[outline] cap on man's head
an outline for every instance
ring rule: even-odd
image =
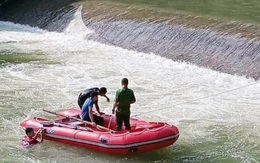
[[[127,86],[128,82],[128,79],[127,78],[123,78],[121,81],[122,84],[126,84]]]
[[[107,89],[105,87],[101,87],[99,91],[99,93],[103,93],[106,94],[107,93]]]

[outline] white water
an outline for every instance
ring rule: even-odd
[[[41,52],[59,64],[45,64],[41,62],[36,62],[5,66],[0,68],[0,92],[1,100],[0,111],[2,115],[0,121],[1,136],[0,149],[0,161],[7,162],[86,162],[134,162],[204,162],[255,162],[260,161],[260,84],[253,80],[221,73],[187,64],[174,62],[152,54],[144,54],[98,43],[84,39],[86,34],[93,32],[85,27],[78,15],[64,33],[49,32],[39,29],[12,23],[0,22],[0,51],[24,52],[28,53]],[[26,118],[34,116],[40,116],[53,117],[41,111],[44,109],[59,110],[77,105],[77,96],[83,89],[95,86],[106,86],[108,90],[108,95],[113,102],[115,92],[120,86],[120,81],[123,76],[129,78],[129,87],[135,91],[137,103],[132,106],[132,115],[141,114],[138,118],[153,121],[163,121],[177,126],[180,131],[180,137],[176,144],[166,149],[147,154],[127,157],[116,157],[54,143],[47,141],[28,150],[22,149],[19,144],[23,132],[20,128],[19,122]],[[109,114],[113,103],[108,103],[101,97],[100,102],[101,110]]]

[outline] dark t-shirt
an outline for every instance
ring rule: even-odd
[[[117,112],[118,112],[125,114],[130,114],[130,105],[134,100],[135,102],[135,98],[133,90],[127,88],[124,88],[120,89],[116,92],[115,101],[119,103],[118,105]]]
[[[90,97],[91,93],[95,92],[99,92],[99,88],[96,87],[94,88],[87,89],[80,93],[79,97],[78,97],[80,100],[82,104],[83,105],[86,100],[86,99]],[[97,101],[94,103],[97,104]]]

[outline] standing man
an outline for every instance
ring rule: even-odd
[[[87,98],[87,99],[84,103],[82,107],[82,113],[81,111],[82,118],[83,120],[91,122],[94,126],[97,124],[102,126],[103,124],[103,118],[98,116],[94,114],[93,113],[93,104],[97,101],[98,97],[98,96],[97,92],[92,92],[94,93],[91,93],[89,98]]]
[[[100,89],[96,87],[94,88],[87,89],[80,93],[78,99],[78,104],[81,110],[82,108],[82,107],[87,98],[89,98],[91,94],[91,93],[96,92],[98,95],[103,96],[107,99],[108,102],[111,100],[106,96],[107,90],[105,87],[101,87]],[[98,103],[98,100],[96,100],[94,104],[95,104],[96,109],[99,114],[101,114]]]
[[[121,81],[122,89],[117,90],[113,107],[112,111],[113,115],[116,108],[116,128],[118,131],[122,131],[121,130],[122,125],[124,121],[124,123],[126,130],[130,130],[131,129],[130,122],[130,105],[136,102],[136,101],[133,90],[129,89],[128,86],[128,80],[127,78],[123,78]]]

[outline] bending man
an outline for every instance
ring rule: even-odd
[[[96,92],[98,95],[103,96],[107,99],[108,102],[111,100],[106,96],[107,90],[105,87],[101,87],[100,89],[95,87],[96,88],[93,88],[87,89],[80,93],[78,99],[78,104],[81,109],[82,109],[82,107],[87,98],[89,98],[91,94],[91,93]],[[94,104],[95,104],[96,109],[99,114],[101,114],[98,103],[98,100],[96,100]]]

